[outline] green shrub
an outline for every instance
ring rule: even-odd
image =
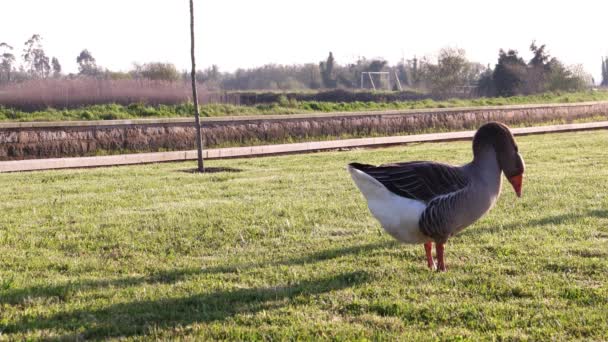
[[[89,111],[85,110],[81,112],[79,116],[81,120],[93,120],[95,117],[93,113]]]
[[[278,105],[284,107],[288,107],[289,105],[289,101],[287,97],[283,94],[282,94],[278,97],[277,101]]]

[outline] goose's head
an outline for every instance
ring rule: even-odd
[[[489,148],[493,149],[496,155],[497,161],[500,168],[513,187],[518,197],[521,197],[523,177],[525,166],[523,159],[518,151],[518,147],[512,134],[507,126],[501,123],[495,122],[490,122],[480,127],[475,134],[473,141],[473,151],[476,158]]]

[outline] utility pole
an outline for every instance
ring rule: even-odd
[[[190,16],[191,50],[191,56],[192,68],[191,75],[192,87],[193,101],[195,112],[196,138],[197,147],[198,153],[198,172],[204,172],[203,155],[203,144],[201,130],[201,126],[199,108],[197,89],[196,80],[196,72],[195,49],[194,17],[194,9],[193,0],[190,0]]]

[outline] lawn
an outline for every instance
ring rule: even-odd
[[[608,131],[521,137],[517,139],[527,164],[523,198],[518,200],[508,186],[490,214],[449,241],[446,247],[447,274],[428,271],[422,246],[399,245],[391,239],[371,216],[343,166],[353,160],[370,163],[425,159],[464,164],[471,156],[469,142],[423,144],[381,149],[207,162],[216,172],[205,174],[191,173],[194,163],[175,163],[140,166],[0,175],[0,339],[96,339],[119,338],[266,340],[284,339],[461,340],[471,339],[608,340]]]

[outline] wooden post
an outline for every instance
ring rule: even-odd
[[[200,116],[197,90],[196,79],[195,45],[194,22],[194,9],[193,0],[190,0],[190,16],[191,50],[191,62],[192,66],[191,77],[192,85],[193,103],[195,111],[196,140],[197,145],[198,157],[198,172],[204,172],[203,153],[203,143],[202,138]]]

